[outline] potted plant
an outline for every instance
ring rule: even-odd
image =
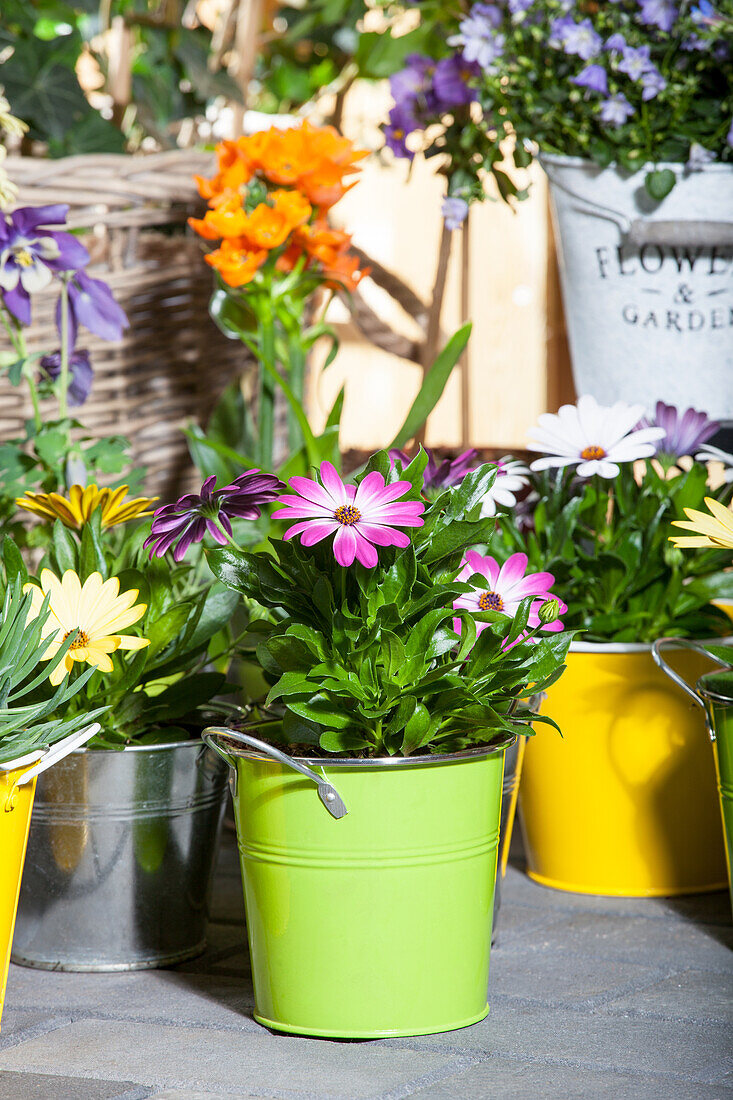
[[[677,637],[661,639],[653,644],[653,656],[659,667],[699,705],[704,708],[707,728],[712,742],[718,785],[725,843],[729,886],[733,905],[733,881],[731,877],[731,855],[733,851],[733,646],[702,644]],[[708,511],[704,512],[694,509],[685,509],[687,520],[675,522],[675,526],[691,531],[692,535],[673,535],[670,540],[679,548],[723,548],[733,551],[733,512],[714,498],[708,497],[705,501]],[[698,680],[694,690],[662,657],[663,649],[681,647],[692,648],[715,661],[723,669],[707,673]]]
[[[466,216],[470,202],[483,199],[487,172],[506,201],[527,197],[504,160],[511,140],[515,168],[527,168],[537,151],[549,178],[560,248],[562,286],[577,391],[609,405],[620,397],[650,407],[657,398],[680,405],[690,402],[723,419],[733,419],[733,399],[726,382],[730,369],[730,321],[724,295],[730,266],[733,135],[733,91],[726,75],[733,18],[729,5],[675,3],[671,0],[635,0],[570,6],[562,0],[511,0],[506,4],[420,5],[424,42],[391,81],[395,103],[385,132],[386,142],[398,156],[441,155],[441,171],[447,176],[446,224],[455,229]],[[691,355],[707,366],[691,376],[687,368]]]
[[[469,547],[489,540],[495,521],[481,517],[481,502],[496,476],[493,466],[481,466],[427,504],[422,495],[426,455],[423,451],[404,469],[380,451],[351,485],[343,482],[330,462],[321,463],[319,480],[294,476],[273,517],[289,523],[282,539],[255,553],[232,545],[207,551],[208,563],[221,582],[263,612],[248,628],[270,687],[266,710],[256,709],[242,730],[211,727],[203,736],[236,769],[235,802],[258,1021],[274,1029],[309,1035],[361,1038],[436,1032],[465,1026],[485,1016],[503,752],[536,716],[522,701],[530,689],[541,690],[559,676],[570,639],[557,619],[564,606],[550,594],[551,575],[525,575],[526,558],[519,554],[500,572],[494,559],[473,554]]]
[[[710,601],[731,596],[733,581],[726,552],[709,546],[685,555],[668,543],[669,523],[710,494],[700,441],[717,427],[703,414],[658,404],[655,417],[638,424],[644,408],[619,404],[606,409],[588,395],[554,414],[544,414],[531,433],[530,449],[543,454],[531,464],[529,502],[498,518],[507,554],[526,544],[531,566],[551,569],[568,608],[564,623],[583,635],[573,642],[564,679],[547,691],[547,704],[563,729],[564,738],[532,741],[525,755],[519,806],[530,875],[544,884],[580,892],[644,897],[715,889],[725,880],[724,857],[714,798],[714,771],[697,716],[674,692],[651,660],[651,643],[671,633],[700,640],[725,634],[728,617]],[[704,660],[695,653],[681,652],[673,657],[674,666],[691,682],[705,670]],[[725,504],[731,497],[731,486],[725,483],[711,495]]]
[[[47,666],[42,665],[47,646],[50,611],[47,599],[36,616],[30,617],[32,594],[23,592],[20,577],[9,583],[3,577],[0,616],[0,829],[0,849],[3,855],[0,879],[0,1019],[2,1014],[17,905],[37,776],[96,733],[100,727],[93,720],[102,710],[83,710],[63,719],[53,717],[84,685],[92,673],[91,669],[71,683],[65,674],[55,688],[49,687]],[[74,633],[57,649],[63,662],[75,640]]]
[[[131,969],[161,965],[191,957],[204,949],[207,907],[226,788],[226,771],[211,753],[202,751],[198,734],[203,710],[213,711],[211,700],[224,689],[230,642],[225,633],[236,600],[219,585],[197,579],[195,566],[164,559],[149,565],[143,544],[149,528],[125,529],[126,502],[120,492],[73,485],[68,496],[32,494],[18,502],[46,520],[51,540],[33,576],[9,537],[4,541],[14,577],[19,577],[32,597],[32,615],[48,606],[55,635],[45,651],[51,685],[86,669],[80,690],[57,711],[67,719],[102,705],[101,729],[85,749],[76,751],[39,784],[24,885],[21,893],[13,959],[25,965],[58,969]],[[58,646],[75,629],[79,633],[61,662]],[[240,504],[248,491],[240,484],[229,488]]]

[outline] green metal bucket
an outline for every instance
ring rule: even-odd
[[[443,756],[365,760],[343,759],[293,759],[254,738],[219,727],[205,730],[203,739],[226,759],[234,771],[233,789],[255,997],[255,1019],[270,1029],[304,1035],[337,1038],[372,1038],[445,1032],[475,1023],[488,1014],[487,991],[504,751],[514,740],[508,736],[500,745]]]
[[[682,639],[663,639],[653,644],[652,653],[658,665],[705,710],[708,731],[712,743],[720,801],[731,903],[733,909],[733,880],[731,876],[731,861],[733,850],[733,670],[708,672],[699,678],[694,689],[663,661],[660,650],[668,646],[682,646],[705,653],[705,646]]]

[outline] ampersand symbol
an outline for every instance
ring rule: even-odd
[[[680,283],[673,300],[677,304],[691,304],[693,301],[693,290],[688,284]]]

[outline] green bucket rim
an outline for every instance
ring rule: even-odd
[[[417,767],[447,764],[462,763],[503,752],[514,744],[519,734],[506,734],[503,740],[495,744],[466,749],[450,754],[433,754],[422,756],[361,758],[335,757],[293,756],[291,759],[311,767],[370,768],[384,768]],[[227,743],[227,752],[233,757],[260,761],[283,767],[279,762],[256,750],[231,743]],[[222,734],[222,741],[227,738]]]
[[[704,674],[696,681],[696,688],[698,692],[703,698],[708,699],[713,702],[727,704],[733,706],[733,681],[731,687],[732,694],[726,695],[709,687],[706,682],[722,675],[726,671],[733,673],[733,669],[724,670],[718,669]]]

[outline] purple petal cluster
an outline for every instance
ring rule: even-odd
[[[484,72],[493,73],[497,71],[495,63],[502,55],[505,43],[505,35],[497,32],[503,21],[503,14],[500,8],[494,5],[482,3],[474,3],[468,15],[459,23],[459,33],[447,39],[448,45],[461,47],[464,60],[470,63],[475,62]]]
[[[387,124],[384,128],[385,143],[397,157],[412,159],[414,155],[407,147],[406,138],[416,130],[423,129],[433,120],[439,117],[445,112],[470,103],[476,97],[469,83],[480,74],[479,65],[468,61],[459,53],[436,61],[418,54],[408,55],[405,68],[390,76],[390,88],[394,101]]]
[[[622,93],[619,93],[606,100],[600,107],[599,114],[602,121],[607,124],[613,126],[618,126],[623,125],[634,112],[633,108]]]
[[[591,21],[587,18],[578,23],[569,17],[565,17],[560,33],[561,47],[566,54],[579,56],[583,60],[587,61],[596,56],[601,51],[602,39],[593,27]]]
[[[70,380],[67,392],[68,402],[71,407],[78,407],[84,404],[88,398],[91,391],[93,380],[93,370],[90,359],[89,352],[85,349],[76,349],[69,355],[69,374]],[[40,360],[40,380],[56,381],[61,373],[61,353],[60,349],[49,355],[43,356]]]
[[[449,196],[444,199],[441,207],[441,211],[446,227],[450,232],[460,228],[468,215],[468,203],[463,198],[456,196]]]
[[[144,549],[150,547],[150,557],[161,557],[172,547],[174,561],[180,562],[192,544],[201,542],[207,533],[220,545],[225,545],[232,534],[231,521],[237,519],[255,520],[261,515],[261,506],[274,502],[285,485],[274,475],[252,469],[240,475],[229,485],[216,489],[216,476],[212,475],[204,481],[200,494],[185,494],[174,504],[166,505],[156,510],[152,521],[151,534],[144,542]]]
[[[677,19],[678,13],[677,5],[671,0],[639,0],[641,10],[639,16],[641,22],[647,25],[655,26],[666,33],[671,31]]]
[[[576,77],[572,78],[571,82],[590,91],[594,91],[604,95],[608,94],[608,80],[606,70],[600,65],[596,64],[592,64],[585,67]]]
[[[461,482],[466,474],[477,468],[480,463],[478,451],[470,448],[453,459],[446,458],[441,460],[432,449],[426,448],[428,461],[423,477],[423,488],[426,493],[441,491]],[[403,471],[412,460],[404,451],[394,449],[389,451],[392,467],[397,459],[401,464]]]
[[[57,273],[76,270],[89,262],[89,253],[73,235],[57,228],[65,223],[68,207],[65,203],[37,207],[22,207],[9,214],[0,214],[0,290],[5,307],[24,325],[31,324],[31,294],[48,286]]]
[[[640,427],[662,427],[666,434],[655,444],[658,454],[662,454],[675,458],[687,455],[694,455],[698,448],[716,433],[720,427],[720,423],[709,418],[706,413],[689,408],[682,414],[677,407],[657,401],[654,418],[646,418],[640,423]]]
[[[128,327],[129,323],[125,313],[116,302],[108,285],[101,280],[93,278],[81,270],[77,270],[68,282],[68,320],[70,345],[74,347],[80,324],[103,339],[116,342],[121,339],[123,329]],[[61,300],[57,304],[56,319],[57,327],[61,330]]]

